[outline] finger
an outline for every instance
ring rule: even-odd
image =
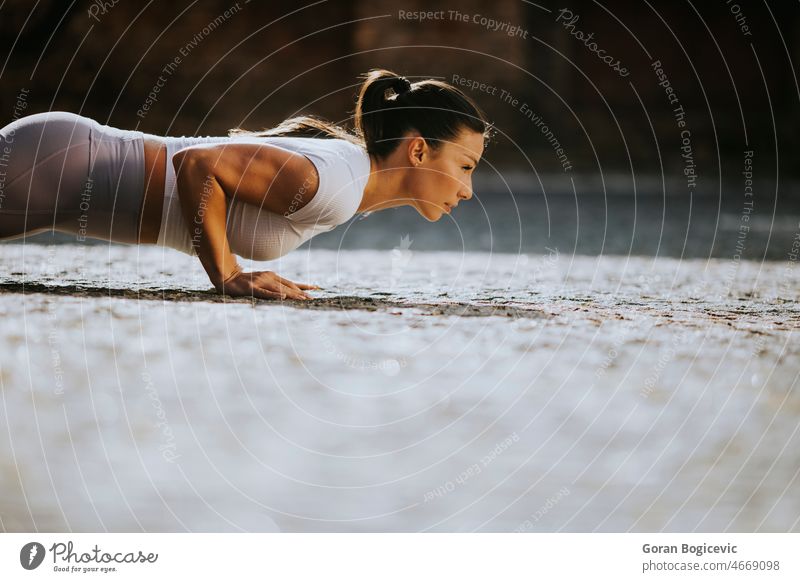
[[[279,280],[285,283],[300,289],[310,290],[313,289],[321,289],[318,286],[309,284],[301,283],[290,281],[280,276],[276,275]]]
[[[295,291],[300,291],[300,288],[293,282],[289,280],[279,276],[275,276],[281,284]]]
[[[304,299],[311,299],[311,297],[305,293],[303,293],[301,289],[302,289],[301,284],[296,284],[293,282],[282,277],[278,276],[279,281],[286,286],[291,289],[296,293],[300,295]],[[309,286],[303,286],[307,288]]]
[[[286,297],[285,293],[278,292],[256,287],[252,288],[252,295],[257,298],[264,299],[285,299]]]
[[[261,273],[257,284],[261,288],[266,289],[279,294],[284,298],[288,298],[301,300],[310,298],[304,294],[301,290],[294,288],[292,283],[283,279],[275,273],[269,272],[265,273]],[[281,281],[286,281],[285,283]]]
[[[278,280],[282,283],[296,290],[300,291],[301,289],[308,288],[308,286],[304,284],[294,282],[282,277],[277,276]]]
[[[298,289],[293,289],[291,286],[280,283],[278,285],[279,292],[283,294],[285,299],[305,300],[310,299],[307,295]]]
[[[309,298],[300,290],[295,288],[291,285],[287,285],[282,283],[281,282],[280,287],[281,292],[285,293],[286,297],[291,299],[304,300]]]
[[[319,286],[311,284],[299,283],[294,282],[296,283],[293,283],[296,287],[302,290],[316,290],[321,289]]]
[[[288,298],[295,299],[305,301],[311,299],[308,295],[301,291],[297,290],[298,291],[291,290],[288,294]]]
[[[262,272],[257,279],[253,281],[254,288],[258,288],[279,294],[280,295],[286,295],[295,291],[288,286],[283,284],[277,275],[271,273],[267,274]]]

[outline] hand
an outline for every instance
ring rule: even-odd
[[[289,299],[307,300],[313,298],[302,291],[321,288],[317,286],[293,282],[281,277],[272,271],[254,272],[239,271],[217,286],[218,292],[234,296],[244,296],[268,299]]]

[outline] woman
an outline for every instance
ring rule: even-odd
[[[310,299],[306,291],[320,287],[289,281],[270,271],[244,272],[233,255],[265,261],[282,256],[313,236],[344,223],[356,213],[409,205],[432,222],[472,195],[471,177],[491,130],[481,109],[457,88],[435,79],[412,83],[388,70],[372,70],[364,77],[355,110],[355,134],[313,117],[294,117],[267,131],[250,132],[235,128],[225,137],[165,137],[104,126],[89,118],[66,112],[46,112],[22,118],[0,129],[0,238],[7,239],[53,230],[117,242],[168,246],[198,257],[217,291],[234,296]]]

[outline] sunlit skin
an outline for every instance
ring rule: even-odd
[[[464,128],[454,139],[444,142],[437,148],[433,148],[416,132],[409,132],[391,154],[380,161],[371,155],[371,173],[358,212],[374,211],[406,205],[411,206],[429,221],[436,221],[456,207],[461,200],[469,200],[472,196],[472,175],[482,156],[484,145],[484,135]]]
[[[291,208],[294,196],[309,176],[317,176],[312,162],[304,156],[273,145],[247,144],[203,144],[185,148],[177,153],[167,162],[164,143],[147,140],[144,145],[148,182],[140,242],[155,244],[159,233],[166,162],[173,164],[185,220],[195,228],[202,228],[196,253],[216,289],[237,297],[311,299],[305,291],[318,288],[314,285],[289,281],[270,271],[245,272],[237,263],[226,236],[226,198],[235,195],[237,199],[276,213],[283,213]],[[461,201],[472,198],[472,175],[483,154],[484,134],[464,129],[452,139],[442,142],[436,149],[416,132],[408,132],[393,151],[382,160],[370,155],[370,175],[357,212],[376,211],[399,206],[412,206],[429,221],[437,221]],[[302,207],[316,194],[318,182],[314,181],[305,191]],[[198,223],[195,218],[202,196],[204,207],[203,220]],[[266,191],[263,184],[271,184]]]

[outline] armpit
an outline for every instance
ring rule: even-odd
[[[353,178],[349,167],[345,161],[340,159],[329,161],[319,159],[313,155],[308,156],[317,169],[319,178],[317,191],[311,200],[294,212],[285,214],[288,219],[297,223],[328,226],[332,228],[344,223],[351,218],[356,211],[361,200],[361,194]]]

